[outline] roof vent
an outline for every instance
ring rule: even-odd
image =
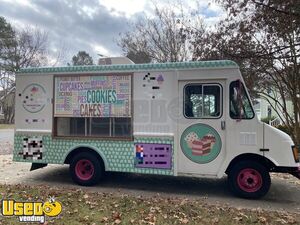
[[[98,65],[106,65],[123,64],[133,64],[135,63],[128,58],[126,57],[107,57],[105,58],[100,58],[98,61]]]

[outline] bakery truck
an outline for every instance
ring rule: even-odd
[[[109,171],[159,175],[221,178],[227,175],[230,189],[238,196],[246,198],[260,198],[267,193],[271,185],[270,172],[289,173],[300,179],[299,149],[287,134],[267,124],[260,122],[256,115],[238,66],[235,62],[225,60],[143,64],[134,64],[127,58],[116,57],[103,60],[105,65],[55,67],[29,68],[21,69],[16,75],[16,86],[15,129],[13,161],[32,163],[31,170],[51,164],[69,164],[72,180],[79,185],[94,185]]]

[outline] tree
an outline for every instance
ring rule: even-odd
[[[0,89],[2,90],[0,103],[2,107],[5,114],[6,122],[11,122],[14,117],[14,92],[12,92],[15,86],[15,72],[21,68],[30,67],[28,66],[34,67],[46,65],[48,61],[47,54],[47,34],[44,32],[38,29],[27,28],[19,30],[15,30],[3,17],[0,17]]]
[[[1,70],[5,69],[3,68],[9,58],[13,57],[14,53],[14,49],[17,45],[16,39],[15,38],[16,34],[11,25],[2,17],[0,17],[0,66]]]
[[[7,60],[9,58],[13,55],[13,49],[16,47],[15,32],[10,24],[2,17],[0,17],[0,102],[1,108],[4,114],[4,120],[7,124],[10,120],[9,117],[11,117],[11,113],[12,109],[11,104],[9,107],[8,103],[10,103],[11,97],[9,98],[7,93],[9,88],[13,86],[14,80],[11,78],[10,73],[7,73],[4,68]]]
[[[79,51],[77,54],[72,57],[72,65],[76,66],[79,65],[93,65],[93,60],[92,58],[87,52],[83,51]]]
[[[139,63],[156,62],[166,62],[185,61],[191,59],[191,52],[193,37],[195,36],[200,37],[204,32],[204,27],[201,20],[190,14],[184,12],[184,11],[181,7],[178,14],[177,11],[174,7],[164,8],[158,8],[156,5],[154,17],[149,17],[145,16],[137,22],[133,24],[131,30],[121,35],[118,45],[121,47],[125,55],[135,62]],[[191,22],[190,17],[195,21],[191,26]]]
[[[245,79],[252,92],[264,98],[272,104],[270,104],[287,127],[295,143],[300,143],[300,69],[300,10],[299,1],[295,0],[286,1],[272,0],[218,0],[228,13],[227,18],[221,21],[216,32],[210,34],[210,40],[205,46],[211,50],[206,56],[210,58],[229,58],[238,61],[245,75]],[[194,59],[198,59],[203,57],[203,52],[195,46]],[[288,101],[293,102],[293,113],[289,113],[287,109]]]

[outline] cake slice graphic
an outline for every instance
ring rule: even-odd
[[[194,132],[190,132],[185,138],[185,142],[186,140],[187,144],[192,151],[192,154],[197,156],[201,156],[208,155],[211,151],[213,147],[216,142],[216,138],[211,134],[207,134],[200,139],[196,133]]]

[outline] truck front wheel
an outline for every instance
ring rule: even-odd
[[[104,167],[102,162],[93,154],[86,152],[81,152],[83,153],[76,154],[72,159],[70,165],[70,172],[72,180],[76,183],[80,185],[86,186],[90,186],[95,184],[99,182],[99,180],[103,177],[104,171]]]
[[[262,165],[256,162],[252,161],[242,161],[235,164],[230,170],[228,174],[229,187],[233,193],[240,197],[246,198],[250,198],[255,199],[263,197],[269,190],[271,183],[270,175],[267,169]]]

